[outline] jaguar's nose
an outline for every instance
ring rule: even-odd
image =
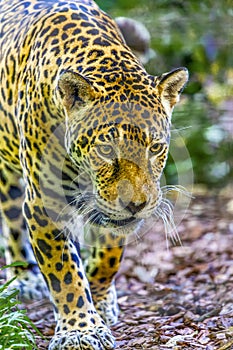
[[[122,200],[121,203],[122,207],[123,207],[129,211],[132,215],[134,215],[141,211],[146,206],[147,202],[145,201],[142,203],[138,205],[132,202],[126,203],[125,204]]]

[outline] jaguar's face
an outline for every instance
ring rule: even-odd
[[[167,158],[169,134],[164,135],[160,139],[153,137],[153,134],[146,130],[142,130],[137,126],[132,125],[128,123],[122,124],[106,125],[100,125],[96,130],[85,128],[85,133],[77,137],[70,136],[70,156],[81,172],[79,182],[82,193],[82,198],[85,202],[84,208],[88,213],[89,220],[94,224],[98,224],[107,227],[119,227],[135,223],[150,216],[160,204],[161,196],[159,181]]]
[[[187,73],[186,69],[181,69],[162,78],[153,85],[149,77],[144,89],[136,93],[129,93],[122,84],[114,98],[110,100],[108,94],[103,95],[84,78],[72,73],[65,73],[59,84],[63,104],[65,108],[67,117],[66,148],[72,162],[76,165],[80,175],[79,180],[80,194],[77,203],[85,218],[93,224],[117,228],[131,225],[152,215],[161,202],[160,179],[167,158],[170,135],[170,118],[173,107],[187,79]],[[132,97],[127,100],[127,93]]]

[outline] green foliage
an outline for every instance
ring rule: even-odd
[[[35,343],[35,336],[33,330],[41,335],[30,319],[26,316],[26,311],[19,308],[20,303],[17,298],[19,291],[15,289],[10,288],[11,283],[15,280],[15,277],[10,280],[4,284],[0,286],[0,350],[20,350],[24,349],[33,350],[38,349]],[[9,267],[10,266],[6,266],[1,269]]]
[[[233,60],[232,51],[233,33],[232,29],[233,13],[231,2],[227,0],[221,1],[221,6],[218,0],[191,1],[173,0],[137,0],[137,3],[133,0],[124,1],[120,0],[97,0],[97,3],[114,17],[119,16],[131,17],[144,23],[151,35],[151,46],[155,53],[155,57],[147,64],[146,69],[150,74],[157,75],[175,67],[183,66],[187,67],[190,73],[190,80],[182,96],[182,103],[176,107],[173,117],[173,124],[176,129],[183,129],[181,133],[192,160],[196,183],[202,183],[210,187],[220,187],[233,178],[231,170],[233,161],[232,133],[233,127],[232,115],[233,75]],[[167,183],[176,183],[179,164],[175,164],[178,160],[172,160],[171,154],[165,173]]]
[[[3,242],[0,242],[0,258],[4,257],[4,249],[5,251],[4,247]],[[0,230],[0,234],[1,236],[1,232]],[[0,219],[1,221],[1,216]]]

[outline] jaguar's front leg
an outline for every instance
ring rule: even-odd
[[[113,235],[112,233],[105,229],[99,230],[97,235],[92,228],[91,232],[93,244],[88,262],[86,266],[86,271],[88,279],[90,283],[93,299],[96,309],[109,326],[116,324],[118,317],[119,311],[115,286],[115,276],[119,269],[122,258],[125,242],[125,237]]]
[[[89,286],[82,263],[78,245],[69,240],[69,232],[67,237],[59,225],[55,225],[52,219],[48,216],[41,200],[38,198],[31,199],[27,198],[24,204],[24,211],[30,232],[31,241],[39,266],[48,286],[54,306],[57,324],[55,334],[49,346],[49,350],[62,349],[76,349],[80,350],[89,349],[95,350],[114,349],[114,338],[95,308],[93,302]]]

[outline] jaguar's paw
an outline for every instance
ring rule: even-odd
[[[76,330],[64,333],[59,333],[55,334],[49,345],[49,350],[109,350],[115,348],[115,340],[108,328],[104,326],[100,326],[90,330],[82,331]]]

